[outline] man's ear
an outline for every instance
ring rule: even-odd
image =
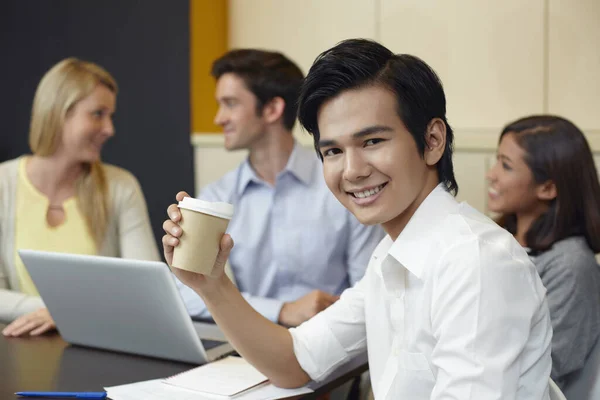
[[[284,113],[285,107],[285,101],[280,97],[275,97],[265,104],[262,111],[262,116],[265,120],[265,122],[269,123],[273,123],[282,118]]]
[[[442,119],[438,118],[434,118],[429,123],[425,135],[425,140],[424,159],[427,165],[432,166],[436,165],[442,157],[444,153],[446,141],[446,125]]]
[[[537,185],[536,190],[536,195],[539,200],[546,201],[551,201],[557,197],[557,190],[556,186],[554,182],[549,180],[541,184]]]

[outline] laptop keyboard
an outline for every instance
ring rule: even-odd
[[[224,344],[227,342],[213,340],[205,339],[201,339],[201,341],[206,351]]]
[[[203,339],[200,334],[201,328],[195,325],[194,324],[194,329],[195,329],[199,336],[205,351],[208,351],[212,349],[227,343],[226,341],[215,340],[209,339]],[[234,350],[227,352],[222,355],[214,360],[213,361],[232,355],[236,356],[240,355]]]

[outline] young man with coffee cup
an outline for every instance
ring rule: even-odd
[[[298,93],[304,76],[296,64],[280,53],[250,49],[229,51],[213,63],[212,74],[217,81],[216,96],[219,106],[214,122],[223,127],[226,149],[230,151],[246,149],[250,153],[245,161],[218,181],[203,188],[197,199],[206,201],[230,203],[236,208],[227,230],[238,242],[229,259],[237,285],[249,303],[260,313],[272,321],[288,326],[296,326],[335,302],[341,292],[363,277],[370,254],[384,234],[380,228],[361,225],[331,194],[323,180],[321,163],[312,151],[301,146],[293,138],[292,131],[296,118]],[[200,297],[188,287],[177,283],[189,313],[193,316],[206,317],[210,315]]]
[[[299,120],[314,137],[327,185],[341,203],[365,224],[381,224],[387,235],[374,251],[364,278],[355,286],[345,291],[338,302],[297,328],[286,329],[271,323],[253,311],[226,276],[210,277],[173,268],[178,277],[203,297],[215,320],[239,353],[277,385],[296,388],[312,379],[319,380],[357,352],[367,349],[374,394],[376,399],[457,399],[466,400],[507,399],[549,399],[551,325],[543,285],[525,251],[509,233],[469,206],[454,199],[457,187],[452,168],[452,130],[447,122],[445,94],[436,73],[420,59],[407,55],[396,55],[378,43],[359,39],[344,41],[317,57],[302,87],[299,104]],[[165,223],[164,250],[168,263],[178,243],[177,222],[169,219]],[[215,267],[222,271],[234,241],[224,234]]]

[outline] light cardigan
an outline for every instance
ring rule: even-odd
[[[141,188],[137,180],[130,172],[115,166],[103,164],[109,189],[109,204],[110,216],[105,237],[99,252],[101,256],[119,257],[142,260],[159,260],[159,254],[151,228],[146,205]],[[27,295],[20,292],[15,265],[15,231],[15,201],[17,189],[19,158],[0,163],[0,321],[9,322],[20,316],[45,306],[40,297]]]

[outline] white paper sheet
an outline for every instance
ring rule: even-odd
[[[171,400],[175,399],[180,400],[225,400],[229,399],[240,400],[271,400],[295,396],[312,392],[311,389],[304,387],[296,389],[281,389],[276,387],[269,383],[266,383],[233,397],[211,395],[176,387],[175,386],[163,383],[161,379],[152,380],[105,388],[109,397],[113,400]]]
[[[269,383],[264,384],[234,397],[231,398],[235,400],[271,400],[285,398],[313,392],[313,390],[306,387],[295,389],[281,389]]]
[[[174,386],[162,383],[160,378],[155,380],[146,381],[111,387],[106,387],[107,394],[110,399],[115,400],[170,400],[174,399],[181,400],[225,400],[229,398],[225,396],[209,396],[197,392],[179,388]]]
[[[223,359],[194,368],[164,380],[164,382],[178,387],[202,392],[204,393],[225,396],[233,396],[267,381],[267,378],[243,358],[230,356]]]

